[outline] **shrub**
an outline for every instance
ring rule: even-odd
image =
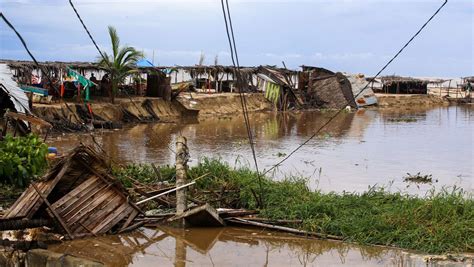
[[[22,137],[14,137],[7,135],[4,140],[0,142],[0,183],[14,185],[20,187],[25,187],[35,175],[42,174],[47,166],[46,156],[48,152],[48,147],[36,136],[32,134]]]

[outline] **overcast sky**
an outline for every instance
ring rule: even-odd
[[[296,68],[302,64],[320,66],[336,71],[375,74],[384,64],[432,14],[444,2],[435,0],[402,1],[388,0],[344,0],[229,0],[241,65],[280,65],[284,60],[289,68]],[[201,51],[205,54],[205,64],[214,64],[214,59],[217,54],[219,64],[230,64],[226,34],[219,0],[75,0],[76,7],[102,49],[107,50],[109,46],[107,26],[112,25],[116,27],[122,42],[143,51],[150,60],[154,59],[156,65],[197,65]],[[473,75],[473,49],[474,41],[473,30],[474,5],[472,0],[451,0],[447,5],[418,38],[383,74],[422,76],[455,77]],[[23,36],[39,61],[94,61],[98,54],[66,0],[1,0],[0,9]],[[1,59],[29,59],[14,33],[0,20]]]

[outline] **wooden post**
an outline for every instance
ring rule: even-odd
[[[188,142],[184,136],[178,136],[176,143],[176,187],[182,186],[186,184],[186,176],[188,156],[188,150],[186,142]],[[186,188],[183,188],[176,191],[176,214],[179,215],[183,213],[187,209]]]
[[[174,263],[176,267],[184,267],[186,266],[187,256],[186,249],[186,245],[184,241],[185,237],[185,229],[181,230],[179,234],[175,236],[175,263]]]

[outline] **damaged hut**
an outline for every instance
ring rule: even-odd
[[[129,201],[128,194],[119,181],[110,175],[110,171],[104,158],[95,152],[92,148],[80,145],[67,156],[59,161],[39,182],[32,183],[9,209],[0,220],[0,226],[8,222],[17,222],[47,220],[59,231],[65,234],[70,238],[75,238],[106,233],[115,230],[126,229],[141,211],[135,204]]]
[[[24,135],[30,132],[32,124],[50,129],[52,126],[48,123],[32,114],[31,109],[31,92],[30,97],[18,86],[13,77],[12,70],[4,63],[0,63],[0,141],[6,134],[10,124],[14,135]]]
[[[382,84],[383,84],[382,91],[389,94],[427,94],[427,88],[429,81],[409,77],[393,76],[386,76],[381,78]]]
[[[293,108],[301,106],[301,102],[296,93],[295,92],[295,83],[292,77],[295,73],[293,71],[266,66],[260,66],[256,71],[257,75],[257,88],[265,93],[265,98],[274,104],[277,110],[284,111]]]
[[[354,94],[355,101],[358,107],[362,107],[377,104],[377,99],[374,92],[368,81],[363,74],[346,74],[346,77],[349,81],[351,85],[353,96]],[[373,85],[373,81],[369,82]]]
[[[335,109],[342,108],[346,106],[349,106],[353,108],[357,108],[357,105],[355,101],[350,81],[341,72],[335,73],[323,68],[306,66],[302,66],[303,71],[299,73],[298,82],[298,89],[301,93],[306,106],[314,108],[328,108]]]

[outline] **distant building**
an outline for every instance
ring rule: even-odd
[[[429,81],[409,77],[393,76],[385,76],[381,77],[382,87],[382,93],[395,94],[427,94],[427,86]]]

